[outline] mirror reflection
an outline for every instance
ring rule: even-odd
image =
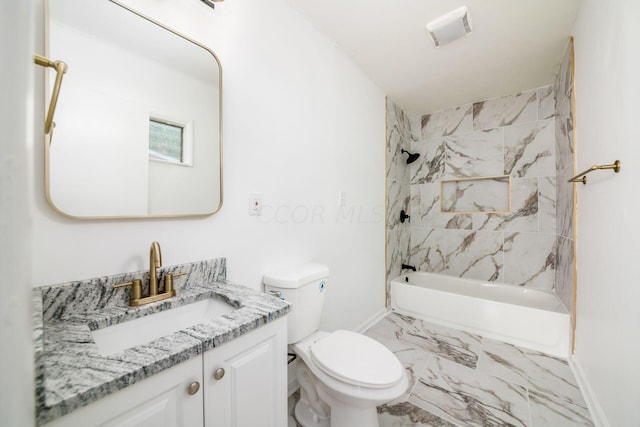
[[[48,56],[65,61],[69,67],[62,84],[51,141],[46,142],[47,180],[47,197],[51,205],[60,213],[77,218],[116,218],[208,215],[216,212],[222,204],[221,180],[220,95],[221,69],[216,57],[210,50],[110,0],[49,0],[49,19]]]

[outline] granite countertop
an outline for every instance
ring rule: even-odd
[[[139,272],[36,288],[33,295],[37,424],[43,424],[162,371],[220,345],[287,314],[290,308],[287,303],[264,293],[226,281],[226,262],[224,258],[217,259],[161,268],[160,274],[186,272],[186,276],[175,280],[176,297],[134,308],[127,306],[129,289],[113,289],[112,285],[138,278],[148,281],[148,272]],[[170,334],[150,342],[110,355],[101,355],[92,337],[91,331],[212,297],[220,298],[237,309],[214,319]]]

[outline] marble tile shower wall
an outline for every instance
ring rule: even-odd
[[[554,288],[556,277],[556,149],[555,145],[556,125],[554,87],[550,85],[509,96],[479,102],[427,115],[411,122],[415,136],[410,145],[410,150],[420,153],[421,159],[409,166],[410,197],[408,206],[411,217],[410,227],[409,262],[420,270],[550,290]],[[507,213],[441,213],[440,181],[444,180],[509,175],[511,179],[511,210]],[[508,192],[497,192],[504,198]],[[445,206],[456,201],[447,200]]]
[[[556,113],[555,117],[556,167],[557,232],[556,273],[556,292],[567,308],[572,312],[573,306],[574,272],[574,197],[575,185],[567,182],[575,173],[575,155],[573,135],[573,126],[572,103],[573,92],[572,69],[573,47],[569,42],[554,85]]]
[[[410,149],[410,143],[413,138],[411,134],[411,126],[409,117],[388,98],[386,117],[387,122],[386,149],[386,188],[387,192],[386,201],[386,273],[387,299],[389,295],[388,289],[390,280],[400,274],[401,264],[408,261],[409,245],[409,233],[408,222],[400,223],[400,217],[401,209],[408,212],[409,192],[409,168],[406,164],[406,154],[401,153],[402,149]]]

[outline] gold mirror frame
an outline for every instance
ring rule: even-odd
[[[59,214],[69,218],[86,220],[159,218],[203,217],[213,215],[221,209],[223,202],[223,172],[222,149],[222,84],[223,80],[221,63],[217,56],[211,49],[196,41],[143,14],[136,11],[116,0],[103,0],[117,6],[143,20],[156,26],[161,29],[182,39],[202,49],[211,56],[217,67],[217,91],[218,95],[217,110],[218,127],[217,138],[217,149],[213,148],[213,153],[217,151],[219,175],[215,172],[213,176],[218,175],[219,189],[212,185],[211,189],[219,194],[217,206],[205,212],[186,212],[172,213],[105,215],[98,214],[94,215],[78,215],[67,212],[57,206],[52,195],[51,178],[51,146],[56,144],[55,128],[44,136],[45,163],[44,167],[45,185],[45,194],[48,204]],[[50,35],[49,21],[50,17],[50,7],[49,3],[56,0],[49,0],[47,4],[45,34]],[[49,93],[49,78],[45,72],[45,93]],[[64,84],[59,98],[64,99]],[[189,188],[184,188],[185,193],[189,193]],[[73,70],[73,64],[69,64],[69,69]],[[109,66],[108,59],[103,66]],[[45,45],[49,46],[48,40]],[[212,192],[212,197],[216,196]]]

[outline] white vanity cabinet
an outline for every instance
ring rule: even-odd
[[[286,316],[203,353],[202,357],[196,357],[175,366],[46,424],[46,427],[198,427],[282,427],[287,425],[287,407]],[[195,383],[199,383],[199,389],[194,393]]]
[[[205,427],[282,427],[287,425],[287,382],[286,343],[287,339],[286,318],[281,318],[246,335],[224,344],[204,354],[204,373]]]
[[[172,367],[160,373],[103,398],[71,413],[46,424],[46,427],[149,427],[161,426],[190,427],[203,425],[202,359],[197,357]],[[187,391],[193,382],[200,384],[199,390],[192,395]]]

